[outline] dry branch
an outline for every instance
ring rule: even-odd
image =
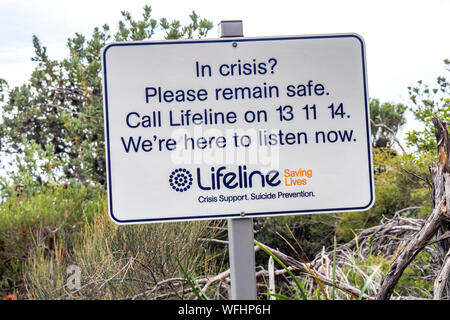
[[[450,268],[450,250],[449,250],[446,255],[444,262],[435,280],[434,285],[434,290],[433,299],[436,300],[441,300],[443,295],[443,293],[449,280]]]
[[[354,263],[350,260],[356,255],[363,259],[372,253],[382,254],[385,258],[390,259],[396,255],[395,247],[403,246],[410,242],[414,234],[424,226],[425,220],[401,217],[400,213],[418,208],[412,207],[403,209],[397,212],[392,219],[384,219],[381,224],[361,231],[356,239],[340,245],[336,248],[337,264],[336,280],[334,286],[347,297],[356,298],[360,296],[361,291],[350,283],[342,269]],[[333,287],[331,267],[333,252],[332,248],[328,251],[323,250],[310,262],[300,261],[266,245],[261,244],[268,250],[285,263],[290,270],[297,272],[299,277],[305,280],[312,291],[317,285],[317,280],[329,288]],[[179,297],[188,294],[193,294],[193,290],[186,287],[187,283],[185,278],[176,277],[152,283],[148,282],[149,288],[144,292],[132,297],[136,298],[145,296],[157,299],[173,296]],[[229,297],[230,287],[230,270],[228,269],[216,275],[198,277],[195,281],[203,293],[213,294],[215,300],[223,297],[223,289],[227,293],[224,295]],[[229,241],[202,238],[198,241],[227,245]],[[269,271],[259,267],[255,278],[260,279],[269,275]],[[274,270],[275,277],[286,277],[286,269]],[[438,273],[438,269],[429,268],[428,272],[433,276]],[[375,299],[370,295],[364,292],[363,299]],[[257,286],[262,287],[267,287],[266,283],[259,280]],[[261,248],[254,246],[255,253]],[[406,299],[409,297],[400,297],[395,298]]]
[[[443,202],[441,202],[439,206],[434,209],[431,215],[417,235],[416,238],[409,242],[392,264],[382,284],[380,291],[377,296],[377,299],[385,300],[390,298],[397,283],[406,268],[418,253],[426,246],[437,231],[440,226],[442,219],[441,211],[442,211]]]
[[[382,123],[375,123],[371,118],[371,124],[375,126],[376,127],[380,127],[385,129],[391,133],[394,140],[405,154],[406,154],[406,152],[399,140],[396,137],[396,133],[391,128],[386,125]]]

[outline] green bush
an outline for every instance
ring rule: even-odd
[[[305,215],[262,218],[256,219],[255,228],[257,232],[255,237],[258,241],[287,254],[295,255],[290,246],[284,239],[286,239],[289,243],[295,247],[305,260],[313,259],[316,254],[324,247],[329,247],[333,242],[333,237],[335,230],[337,215],[331,214],[309,214]]]
[[[208,245],[198,241],[199,238],[215,238],[217,229],[209,228],[211,222],[205,221],[198,222],[119,226],[114,224],[108,216],[106,194],[102,188],[61,186],[52,188],[43,188],[41,193],[29,196],[24,194],[8,198],[0,207],[0,280],[1,298],[13,292],[18,298],[37,299],[117,299],[136,296],[143,298],[156,298],[159,294],[171,297],[182,282],[153,294],[144,294],[149,287],[164,279],[182,277],[177,258],[189,273],[198,275],[213,274],[224,266],[216,266],[221,259],[215,260],[211,258],[215,254]],[[67,268],[72,265],[79,267],[81,271],[81,290],[70,290],[67,286],[69,275]]]
[[[74,188],[69,186],[59,186],[61,187],[43,188],[39,194],[30,196],[16,189],[16,195],[9,198],[0,205],[0,268],[1,290],[5,295],[12,290],[18,290],[23,293],[21,272],[23,268],[23,264],[34,250],[41,249],[47,254],[55,249],[56,242],[65,242],[66,249],[70,251],[76,238],[80,233],[85,222],[93,221],[95,212],[100,212],[106,210],[106,203],[103,190],[89,187]]]
[[[177,259],[190,274],[211,274],[217,271],[214,261],[207,257],[208,253],[207,249],[201,245],[197,239],[208,233],[208,222],[175,223],[123,226],[118,226],[112,223],[106,212],[96,214],[93,223],[86,223],[81,235],[74,245],[69,258],[64,258],[63,254],[56,254],[49,259],[45,259],[44,253],[38,250],[33,253],[26,263],[24,268],[27,296],[34,299],[102,299],[149,298],[183,298],[183,293],[178,284],[174,281],[173,288],[162,288],[154,291],[150,290],[159,282],[168,279],[183,277]],[[75,264],[81,271],[80,285],[79,290],[69,290],[66,283],[68,278],[67,267]],[[58,244],[60,249],[66,245],[61,240]]]
[[[432,162],[432,156],[395,155],[390,149],[375,148],[373,154],[375,173],[375,204],[369,211],[345,213],[339,215],[339,222],[337,226],[337,232],[340,241],[350,241],[358,231],[379,224],[383,217],[392,218],[396,212],[407,208],[412,208],[402,213],[405,215],[410,215],[423,218],[431,213],[431,208],[429,167]]]

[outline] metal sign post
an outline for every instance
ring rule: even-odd
[[[257,300],[255,265],[254,246],[253,223],[253,218],[245,218],[245,213],[241,213],[241,218],[228,219],[229,256],[230,258],[231,284],[231,298],[234,300]],[[219,22],[219,35],[221,38],[238,37],[243,37],[242,20],[229,20]]]
[[[230,258],[231,282],[231,298],[234,300],[256,300],[256,283],[255,264],[254,247],[253,224],[253,218],[237,218],[235,219],[228,219],[229,254]]]

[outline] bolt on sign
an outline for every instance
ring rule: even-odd
[[[245,215],[250,217],[366,210],[374,203],[366,66],[364,40],[357,34],[332,34],[328,35],[135,42],[109,44],[103,50],[104,109],[109,207],[110,216],[118,224],[225,218],[231,218]]]

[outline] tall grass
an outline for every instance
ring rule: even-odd
[[[322,251],[322,259],[319,270],[315,271],[309,267],[307,262],[300,256],[293,246],[289,244],[294,251],[306,267],[307,271],[303,271],[297,276],[273,253],[266,249],[263,245],[256,241],[255,244],[276,261],[289,276],[287,279],[291,285],[286,288],[286,286],[280,286],[278,293],[261,293],[264,295],[272,296],[281,300],[300,299],[334,300],[349,299],[361,300],[368,297],[368,295],[374,296],[379,288],[382,277],[381,269],[383,264],[383,258],[372,256],[371,250],[369,256],[364,257],[358,252],[346,251],[348,252],[339,251],[339,256],[338,258],[337,241],[335,236],[331,255]],[[318,272],[327,279],[327,285],[324,285],[323,281],[319,279],[317,272]],[[347,288],[353,288],[355,293],[350,293]],[[292,292],[293,283],[295,290]],[[286,238],[282,237],[286,242]]]
[[[81,187],[77,188],[54,187],[42,189],[38,195],[11,197],[0,205],[0,300],[11,294],[20,299],[189,299],[196,298],[192,279],[218,274],[227,268],[227,257],[223,248],[216,252],[210,241],[199,242],[201,238],[216,239],[222,222],[199,222],[117,226],[108,218],[106,197],[103,189]],[[277,291],[278,298],[321,299],[363,299],[368,295],[373,296],[379,288],[380,282],[391,261],[379,254],[375,256],[371,250],[372,240],[359,241],[356,236],[356,250],[343,250],[334,240],[333,255],[324,251],[316,256],[319,267],[302,275],[294,275],[282,261],[277,262],[290,278],[282,283]],[[428,297],[433,284],[423,280],[424,269],[434,259],[425,252],[418,255],[419,268],[407,268],[398,286],[398,293],[404,295],[413,294],[422,297]],[[76,266],[81,272],[80,287],[72,288],[67,285],[71,275],[69,266]],[[206,297],[225,297],[210,286],[209,292],[197,291]],[[358,293],[350,294],[339,289],[338,285],[346,285],[359,289]],[[337,286],[326,284],[319,280],[316,273],[320,273]],[[289,244],[300,260],[306,263],[293,247]]]
[[[32,196],[21,195],[12,197],[3,202],[0,207],[0,297],[12,292],[20,296],[26,297],[23,287],[23,273],[24,263],[34,251],[41,251],[48,258],[50,251],[55,252],[55,241],[64,242],[66,251],[71,249],[73,241],[83,228],[84,221],[93,221],[94,213],[102,211],[106,204],[103,200],[103,192],[101,189],[60,187],[44,189],[40,194]]]
[[[308,298],[305,292],[304,288],[304,284],[296,278],[296,277],[288,267],[274,254],[268,250],[256,240],[254,240],[254,244],[256,245],[277,262],[288,274],[295,285],[303,300],[307,300]],[[278,298],[287,299],[288,297],[278,294],[269,294]]]
[[[19,298],[38,299],[120,299],[143,298],[147,299],[164,298],[185,298],[183,274],[179,267],[179,262],[191,274],[213,274],[217,272],[216,260],[210,258],[210,249],[198,241],[199,238],[215,237],[216,229],[210,227],[210,222],[199,222],[120,226],[115,225],[108,216],[105,193],[101,190],[73,189],[69,188],[47,190],[38,195],[27,198],[11,198],[0,206],[0,248],[2,263],[0,274],[3,280],[1,289],[3,296],[14,292]],[[67,286],[70,275],[67,268],[72,265],[77,266],[81,272],[80,288],[71,289]],[[165,285],[160,284],[166,279],[176,279]]]

